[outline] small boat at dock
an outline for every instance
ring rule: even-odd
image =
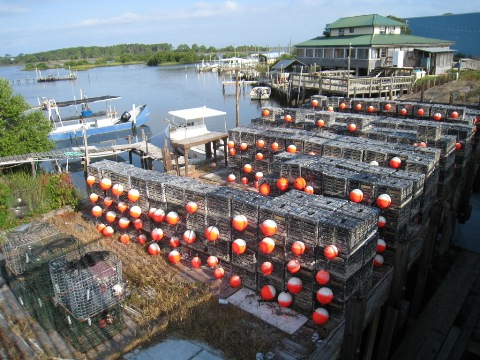
[[[251,100],[266,100],[270,99],[271,92],[271,88],[268,86],[259,86],[257,87],[253,87],[250,93]]]

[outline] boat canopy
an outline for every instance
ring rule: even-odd
[[[175,117],[183,119],[186,121],[191,120],[203,118],[204,119],[209,117],[222,116],[226,115],[226,112],[221,111],[205,107],[201,107],[181,110],[171,111],[170,110],[169,114]]]

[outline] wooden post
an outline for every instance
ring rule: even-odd
[[[166,139],[164,139],[164,146],[162,150],[162,154],[163,160],[164,170],[167,172],[172,170],[172,166],[170,150]],[[177,161],[179,160],[176,157]]]
[[[420,101],[422,102],[426,101],[423,99],[425,99],[423,87],[420,94]]]
[[[410,315],[415,318],[420,314],[423,298],[425,285],[427,280],[428,272],[438,230],[439,223],[441,219],[441,212],[442,208],[440,204],[435,203],[430,214],[430,222],[422,249],[422,254],[420,266],[413,296],[410,307]]]
[[[360,350],[363,328],[363,322],[365,314],[366,298],[365,292],[363,289],[359,289],[349,300],[347,305],[345,319],[345,329],[343,341],[341,349],[341,360],[354,360],[359,359],[361,348]]]
[[[239,127],[240,122],[239,113],[239,99],[238,82],[238,69],[235,69],[236,79],[236,127]]]

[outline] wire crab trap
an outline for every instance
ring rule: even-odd
[[[56,300],[64,309],[80,321],[85,321],[123,300],[125,295],[124,284],[122,277],[122,266],[121,262],[115,253],[109,251],[101,250],[92,247],[82,252],[82,254],[76,253],[69,253],[50,261],[49,267]]]
[[[40,266],[47,264],[52,259],[80,247],[78,239],[68,235],[60,233],[57,227],[46,222],[40,222],[21,226],[4,234],[5,240],[2,246],[2,250],[5,256],[7,265],[12,272],[17,276],[27,271],[33,270]]]

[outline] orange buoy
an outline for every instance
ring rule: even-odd
[[[94,203],[98,201],[99,197],[96,193],[91,193],[89,197],[91,201],[92,202]]]
[[[265,285],[261,290],[261,298],[268,301],[274,299],[276,295],[276,289],[271,285]]]
[[[348,131],[351,132],[355,132],[356,130],[356,125],[354,123],[350,123],[348,126]]]
[[[263,160],[264,156],[263,153],[259,152],[255,155],[256,160],[260,161]]]
[[[106,207],[110,207],[113,203],[113,199],[110,197],[105,197],[104,200],[104,204]]]
[[[259,188],[259,182],[258,181],[254,181],[253,186],[254,184],[254,188],[258,190]]]
[[[248,185],[249,180],[248,179],[247,177],[242,177],[241,180],[242,184],[247,185]]]
[[[146,243],[148,239],[146,235],[144,234],[140,234],[137,238],[137,242],[142,245]]]
[[[355,105],[355,109],[358,111],[362,110],[362,105],[359,103]]]
[[[135,205],[130,208],[130,212],[129,212],[131,217],[135,218],[139,218],[140,217],[142,213],[142,208],[141,210],[140,206]]]
[[[229,151],[229,155],[231,156],[235,156],[236,154],[236,149],[234,148],[230,148]]]
[[[179,216],[176,212],[172,211],[166,215],[166,222],[170,225],[176,225],[180,220]]]
[[[232,226],[235,230],[240,231],[240,232],[245,230],[247,228],[248,224],[248,220],[245,215],[235,215],[233,219],[232,220]]]
[[[297,150],[295,145],[292,144],[288,146],[286,151],[289,153],[295,154]]]
[[[100,183],[100,185],[101,189],[105,191],[109,189],[112,185],[111,180],[107,178],[103,178]]]
[[[93,184],[94,184],[96,180],[94,176],[90,175],[88,177],[87,175],[86,182],[89,186],[93,186]]]
[[[292,118],[291,115],[288,114],[284,116],[284,118],[285,122],[289,123],[292,122]]]
[[[103,231],[106,227],[106,225],[102,223],[98,223],[96,226],[96,228],[99,233],[103,233]]]
[[[317,99],[313,99],[311,102],[312,107],[316,107],[320,104],[319,103]]]
[[[376,254],[373,261],[373,266],[376,267],[381,267],[383,265],[384,261],[384,257],[380,254]]]
[[[148,249],[148,253],[153,256],[159,255],[160,253],[160,248],[158,244],[157,243],[153,243],[149,245]]]
[[[186,230],[183,234],[183,239],[187,245],[193,244],[196,240],[196,233],[192,230]]]
[[[332,301],[334,296],[332,291],[330,288],[326,287],[321,287],[317,292],[316,296],[318,301],[323,305],[327,305],[328,304]]]
[[[130,236],[127,234],[122,234],[120,237],[119,241],[123,244],[128,244],[130,241]]]
[[[314,188],[311,186],[307,186],[304,188],[304,192],[306,192],[308,194],[314,194]]]
[[[376,248],[378,253],[381,253],[385,251],[387,246],[385,240],[381,239],[378,239]]]
[[[262,139],[257,140],[257,144],[256,142],[258,148],[263,148],[265,145],[265,141]]]
[[[268,109],[263,109],[262,112],[262,116],[266,117],[270,115],[270,113]]]
[[[227,178],[227,181],[230,182],[234,182],[236,178],[234,174],[229,174]]]
[[[144,224],[142,220],[137,218],[137,219],[134,220],[133,223],[135,229],[140,230],[143,228]]]
[[[166,214],[165,216],[165,211],[162,209],[156,209],[153,214],[153,220],[156,222],[162,222],[165,220]]]
[[[360,203],[363,199],[363,192],[359,189],[354,189],[350,192],[349,197],[350,201],[357,203]]]
[[[234,148],[235,144],[234,141],[230,141],[232,140],[228,141],[227,146],[228,144],[228,148]]]
[[[316,274],[315,278],[316,278],[317,283],[321,285],[324,285],[328,283],[330,279],[330,274],[325,270],[319,270]]]
[[[208,266],[212,267],[212,268],[218,265],[218,258],[216,256],[210,255],[209,257],[208,255],[207,262]]]
[[[367,111],[370,113],[374,112],[375,110],[374,106],[368,106]]]
[[[186,205],[186,211],[190,214],[192,214],[196,212],[198,208],[198,207],[197,203],[193,201],[188,201]]]
[[[386,218],[383,216],[379,216],[378,222],[378,226],[379,228],[383,228],[386,224]]]
[[[112,211],[108,211],[106,214],[106,220],[110,223],[111,223],[115,222],[116,218],[116,213]]]
[[[274,240],[268,237],[267,237],[263,239],[262,240],[259,245],[260,251],[265,254],[269,254],[272,253],[275,247],[275,243]]]
[[[217,227],[213,226],[209,226],[205,231],[205,237],[210,241],[215,241],[218,239],[219,235],[219,231]]]
[[[119,228],[124,229],[128,228],[130,224],[130,220],[128,218],[124,217],[123,217],[119,219],[118,224]]]
[[[317,127],[324,127],[325,125],[325,123],[323,119],[319,119],[316,123]]]
[[[423,142],[420,142],[419,145],[419,147],[426,148],[427,147],[427,143]]]
[[[295,189],[300,190],[304,190],[304,189],[306,186],[306,180],[302,177],[297,177],[294,181],[293,185]]]
[[[291,248],[292,252],[297,256],[299,256],[303,254],[305,250],[305,244],[301,241],[296,241],[292,244]]]
[[[418,117],[419,116],[423,116],[424,114],[424,110],[422,109],[418,109],[417,112]]]
[[[97,205],[93,207],[91,213],[92,211],[92,215],[97,218],[101,216],[103,213],[103,209],[99,206]]]
[[[193,257],[191,261],[191,264],[194,269],[196,269],[202,266],[202,262],[200,258],[201,257],[195,256],[197,257]]]
[[[388,111],[391,110],[392,107],[391,104],[387,104],[389,103],[385,104],[384,109]]]
[[[130,189],[127,196],[129,200],[129,201],[134,202],[138,201],[138,200],[140,196],[139,191],[136,189]]]
[[[263,178],[264,174],[261,172],[256,172],[255,175],[255,180],[257,180],[257,181]]]
[[[270,262],[263,262],[261,265],[261,270],[263,274],[267,276],[271,274],[273,271],[273,264]]]
[[[170,238],[169,243],[171,247],[176,248],[180,246],[180,238],[176,236],[174,236]]]
[[[287,270],[291,273],[293,274],[296,273],[301,270],[301,265],[299,261],[295,259],[291,259],[287,264]]]
[[[337,257],[338,255],[338,248],[334,245],[327,245],[324,250],[324,254],[327,259],[333,259]]]
[[[440,113],[435,113],[433,117],[434,120],[439,121],[442,119],[442,114]]]
[[[181,254],[176,250],[172,250],[169,254],[168,257],[169,261],[173,264],[176,264],[180,262],[181,258]]]
[[[159,228],[154,228],[151,232],[151,236],[152,240],[156,241],[160,241],[163,237],[164,235],[163,230]]]
[[[277,142],[273,142],[270,146],[271,150],[273,151],[277,151],[279,148],[279,144]]]
[[[376,201],[377,206],[381,208],[381,209],[385,209],[389,207],[391,204],[391,197],[387,194],[382,194],[380,195],[379,195]]]
[[[225,274],[225,270],[221,267],[219,267],[215,269],[213,273],[214,273],[214,277],[217,279],[221,279],[223,278]]]
[[[301,279],[297,277],[293,277],[288,280],[287,285],[288,290],[293,294],[297,294],[301,292],[303,288],[303,284]]]
[[[278,228],[277,225],[274,220],[268,219],[267,218],[261,225],[261,229],[262,233],[266,236],[271,236],[275,234]]]
[[[240,286],[241,284],[241,279],[239,275],[232,275],[229,280],[230,286],[234,288],[236,288]]]
[[[339,104],[339,108],[342,110],[344,110],[346,108],[346,104],[342,102],[343,103]]]
[[[149,208],[148,212],[148,216],[153,219],[153,216],[155,212],[158,209],[154,207],[150,207],[152,208]]]
[[[117,205],[117,209],[122,213],[126,211],[128,209],[128,205],[127,204],[123,202],[119,202]]]
[[[102,232],[104,236],[109,237],[111,237],[114,233],[114,231],[112,227],[110,226],[106,226],[103,230]]]
[[[242,142],[240,145],[240,150],[245,151],[247,150],[248,146],[249,145],[245,142]]]
[[[329,319],[329,314],[327,310],[323,308],[317,308],[314,312],[312,316],[313,321],[318,325],[322,325],[326,323]]]
[[[246,250],[247,244],[246,246],[246,242],[242,239],[236,239],[232,244],[232,250],[235,254],[239,255],[243,254]]]
[[[247,173],[251,173],[252,171],[252,166],[249,164],[245,164],[243,167],[243,172]]]
[[[278,179],[277,183],[277,187],[280,191],[284,191],[288,190],[289,184],[288,179],[281,177],[283,178]]]
[[[260,194],[267,196],[270,194],[270,187],[267,183],[263,183],[259,186],[259,190]]]
[[[459,114],[458,112],[454,111],[451,113],[451,117],[454,119],[458,118]]]
[[[292,304],[293,300],[292,296],[289,292],[285,291],[282,291],[278,296],[278,300],[277,298],[278,304],[282,307],[288,307]]]
[[[401,165],[401,159],[398,157],[393,157],[390,161],[389,163],[391,168],[398,169]]]
[[[460,142],[456,142],[455,147],[456,150],[461,150],[462,148],[462,143]]]
[[[123,185],[119,184],[114,184],[112,188],[112,194],[118,197],[122,195],[124,191]]]

